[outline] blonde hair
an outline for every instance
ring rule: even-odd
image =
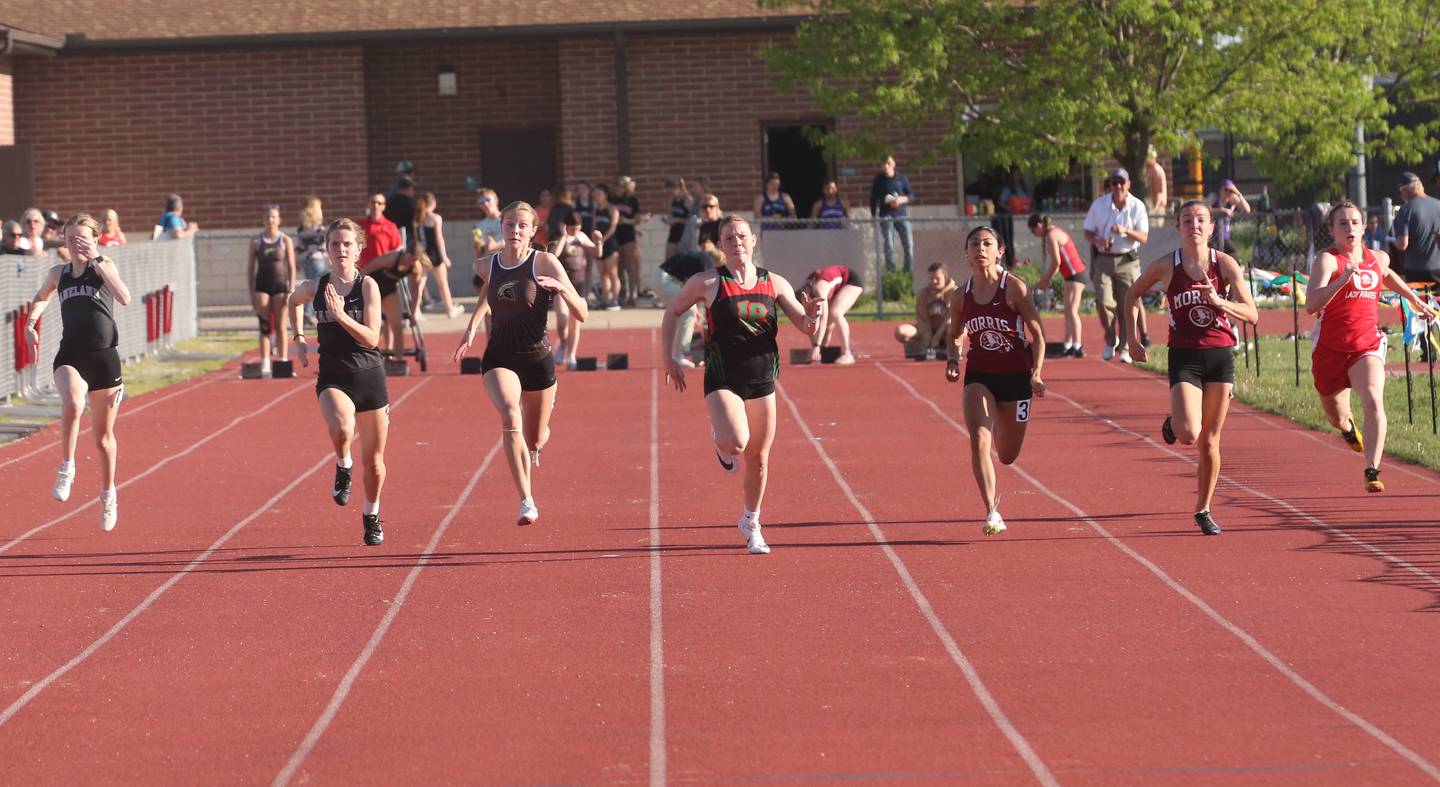
[[[120,223],[118,213],[113,209],[106,209],[104,212],[104,222],[107,228],[113,219],[116,228],[119,229]]]
[[[358,250],[364,250],[366,243],[365,234],[358,224],[347,218],[340,218],[330,223],[326,229],[325,236],[328,244],[329,237],[338,231],[349,231],[353,233],[355,237]]]
[[[1365,212],[1355,203],[1348,199],[1343,199],[1332,206],[1326,215],[1326,225],[1332,225],[1335,216],[1344,209],[1353,209],[1361,215],[1362,221],[1365,217]]]
[[[300,213],[300,227],[304,230],[312,229],[323,224],[324,220],[321,201],[318,197],[311,196],[306,198]]]
[[[68,233],[72,228],[81,227],[89,229],[94,237],[98,237],[101,233],[101,226],[91,214],[85,213],[76,213],[67,220],[64,225],[64,231]]]
[[[498,193],[492,189],[483,187],[477,190],[477,205],[487,196],[494,198],[498,205]]]
[[[520,212],[528,212],[531,218],[532,224],[538,223],[538,214],[533,206],[526,202],[522,201],[515,201],[506,206],[501,213],[502,217],[507,214],[514,212],[518,214]]]
[[[425,221],[434,210],[436,203],[436,198],[433,192],[424,192],[416,199],[416,206],[415,225],[418,227],[423,226]]]

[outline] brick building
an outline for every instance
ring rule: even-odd
[[[9,178],[11,197],[65,212],[115,207],[133,232],[158,216],[167,192],[185,195],[187,216],[207,228],[256,226],[261,203],[279,202],[289,223],[306,194],[319,195],[332,216],[361,212],[366,191],[387,188],[401,159],[415,163],[421,187],[436,191],[442,212],[459,219],[475,215],[467,177],[498,189],[503,199],[528,198],[555,181],[614,181],[621,173],[636,177],[645,209],[662,213],[669,199],[661,184],[666,175],[707,176],[727,209],[749,209],[768,169],[788,173],[786,187],[806,215],[819,171],[834,174],[851,205],[864,205],[874,162],[828,161],[802,139],[801,126],[855,122],[821,115],[803,96],[780,94],[772,88],[757,50],[764,42],[789,36],[797,17],[768,15],[749,0],[715,0],[701,4],[635,0],[605,4],[541,0],[425,5],[303,0],[280,17],[261,17],[254,6],[195,0],[166,18],[122,1],[70,0],[61,19],[44,3],[0,12],[0,29],[18,44],[0,50],[0,147],[0,177]],[[909,164],[916,140],[897,140],[896,154],[925,205],[953,205],[959,200],[955,160],[922,167]]]

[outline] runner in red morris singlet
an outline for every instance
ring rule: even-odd
[[[1170,411],[1160,429],[1166,443],[1198,444],[1197,487],[1194,520],[1205,535],[1219,535],[1222,530],[1209,511],[1221,465],[1219,446],[1235,376],[1233,323],[1237,320],[1255,323],[1259,314],[1236,259],[1208,247],[1214,226],[1209,206],[1198,200],[1184,203],[1177,214],[1182,246],[1170,255],[1154,260],[1129,290],[1122,314],[1138,320],[1140,296],[1158,283],[1164,287],[1170,318],[1168,366],[1170,390]],[[1137,337],[1131,336],[1128,349],[1135,360],[1146,361],[1146,351]],[[1233,300],[1223,297],[1232,292]]]
[[[1349,200],[1337,203],[1326,216],[1336,245],[1315,257],[1307,287],[1306,311],[1318,315],[1312,333],[1312,374],[1325,414],[1353,449],[1366,455],[1365,484],[1366,492],[1383,492],[1385,487],[1378,477],[1387,424],[1383,401],[1384,367],[1386,344],[1378,326],[1378,295],[1383,286],[1397,293],[1428,319],[1435,319],[1435,312],[1417,297],[1390,267],[1387,253],[1364,248],[1365,214]],[[1353,388],[1360,396],[1365,416],[1362,436],[1357,431],[1350,408],[1349,392]]]
[[[991,536],[1007,529],[999,511],[995,472],[990,453],[992,442],[1001,462],[1008,465],[1019,459],[1031,410],[1032,395],[1044,397],[1045,387],[1040,375],[1044,359],[1045,338],[1038,313],[1025,283],[1004,270],[999,264],[1005,246],[989,226],[972,229],[965,243],[973,275],[963,289],[963,297],[952,297],[946,378],[952,382],[960,380],[961,340],[968,340],[969,350],[964,377],[963,401],[965,422],[970,433],[972,468],[986,511],[983,533]]]
[[[783,310],[793,324],[809,335],[816,333],[826,301],[803,293],[798,301],[791,285],[784,278],[756,265],[752,256],[757,237],[745,219],[732,215],[720,222],[720,244],[726,260],[720,266],[691,276],[664,312],[661,333],[667,378],[682,393],[686,387],[685,374],[674,347],[677,320],[696,304],[706,305],[704,389],[716,457],[726,473],[738,472],[740,455],[744,454],[744,513],[738,523],[750,554],[767,554],[771,551],[761,532],[760,511],[768,475],[768,454],[774,438],[776,421],[775,386],[780,367],[776,341],[779,311]]]

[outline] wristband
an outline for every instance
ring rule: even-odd
[[[306,335],[302,333],[297,333],[293,335],[292,340],[295,341],[306,340]]]

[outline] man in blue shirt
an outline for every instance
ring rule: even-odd
[[[871,215],[881,219],[881,230],[883,241],[883,250],[887,270],[894,270],[892,233],[898,234],[904,257],[904,271],[911,272],[913,259],[913,238],[908,216],[907,206],[915,196],[907,177],[897,172],[896,163],[893,156],[887,156],[882,165],[881,171],[872,182],[869,203]]]
[[[183,216],[183,200],[179,194],[169,194],[166,199],[165,213],[158,219],[152,234],[152,240],[165,239],[179,239],[191,236],[199,229],[198,224],[187,223]]]

